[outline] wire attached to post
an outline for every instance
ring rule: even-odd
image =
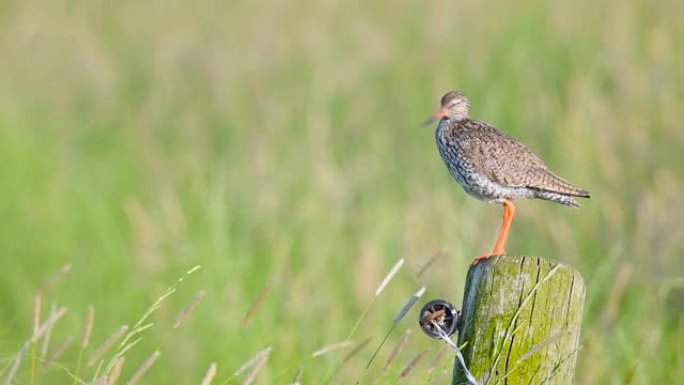
[[[441,339],[445,341],[454,351],[459,362],[463,368],[465,374],[467,379],[471,385],[479,385],[477,381],[467,368],[462,354],[460,350],[447,333],[433,320],[432,323],[439,334]]]
[[[424,305],[419,314],[419,325],[422,331],[429,336],[436,339],[442,339],[449,345],[456,354],[457,359],[463,368],[467,379],[470,385],[480,385],[467,368],[462,353],[450,336],[460,329],[460,313],[453,305],[444,300],[439,299],[431,301]]]

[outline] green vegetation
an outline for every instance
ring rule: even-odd
[[[141,381],[158,384],[199,384],[211,362],[217,362],[216,383],[242,383],[248,373],[232,376],[256,352],[273,347],[254,384],[287,384],[302,366],[302,383],[397,383],[401,371],[415,356],[428,349],[405,377],[406,383],[448,382],[453,358],[447,354],[431,373],[427,366],[443,345],[418,333],[414,308],[395,330],[368,370],[365,365],[406,300],[425,282],[429,287],[422,301],[440,296],[460,305],[465,276],[472,257],[490,250],[497,233],[502,208],[474,201],[450,178],[436,151],[432,129],[419,124],[437,108],[441,94],[456,87],[470,96],[474,116],[498,125],[536,150],[555,171],[593,194],[578,211],[545,202],[520,202],[508,243],[508,252],[563,260],[578,267],[587,282],[587,298],[576,379],[579,384],[668,384],[684,377],[684,134],[684,2],[674,1],[487,2],[300,1],[226,2],[102,1],[42,2],[0,1],[0,256],[4,270],[0,284],[0,349],[3,381],[20,349],[26,354],[15,376],[16,383],[71,383],[77,366],[84,381],[91,381],[98,365],[86,365],[99,344],[125,323],[131,327],[176,281],[197,264],[203,267],[184,279],[147,319],[154,324],[139,333],[144,338],[125,353],[121,384],[155,351],[162,352]],[[53,303],[68,310],[53,328],[48,354],[70,335],[74,341],[55,366],[43,366],[40,346],[25,346],[33,331],[33,297],[47,279],[67,263],[73,267],[41,298],[43,322]],[[347,348],[312,358],[316,350],[343,341],[372,301]],[[406,263],[376,300],[373,293],[386,272],[402,256]],[[91,303],[96,311],[89,346],[80,352],[86,311]],[[385,373],[381,370],[392,350],[408,328],[414,329],[401,353]],[[173,327],[179,312],[203,289],[206,294],[178,328]],[[418,280],[415,275],[432,254],[444,247],[448,251]],[[242,322],[264,285],[271,288],[246,325]],[[370,336],[371,341],[345,361],[345,357]],[[102,359],[111,366],[114,347]]]

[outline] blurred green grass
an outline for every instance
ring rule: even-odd
[[[303,364],[303,383],[321,383],[335,371],[340,355],[310,358],[313,351],[346,338],[385,272],[401,256],[408,263],[370,310],[354,340],[374,339],[336,373],[335,382],[394,383],[409,358],[428,347],[430,359],[441,346],[414,332],[398,361],[383,375],[380,368],[402,332],[398,330],[369,371],[362,368],[406,300],[423,282],[414,275],[435,251],[445,247],[449,253],[429,272],[427,299],[441,296],[459,304],[469,260],[492,247],[501,209],[472,200],[450,178],[436,152],[432,128],[420,127],[445,91],[456,88],[470,95],[474,116],[501,127],[536,150],[555,171],[593,193],[579,211],[542,202],[521,202],[508,245],[509,253],[538,255],[573,263],[585,275],[588,290],[577,384],[671,383],[684,376],[684,200],[684,139],[682,133],[684,90],[684,3],[679,1],[475,2],[324,1],[198,2],[7,1],[0,4],[0,182],[0,258],[6,270],[0,283],[0,354],[14,354],[31,333],[32,297],[44,280],[66,263],[73,263],[73,271],[51,290],[44,306],[53,301],[70,309],[54,330],[54,342],[72,333],[78,341],[88,303],[97,308],[92,341],[102,341],[122,323],[131,323],[182,274],[194,265],[202,265],[153,316],[155,325],[126,358],[124,378],[157,348],[163,354],[143,379],[149,383],[199,383],[210,362],[217,362],[219,384],[256,352],[270,345],[274,351],[255,383],[286,383]],[[446,358],[437,374],[426,374],[427,358],[408,377],[411,382],[447,381],[451,361]],[[171,328],[176,315],[202,289],[208,293],[180,329]],[[269,279],[274,285],[248,326],[241,323],[254,299]],[[65,372],[51,367],[39,373],[45,384],[70,381]],[[72,347],[61,361],[72,371],[78,350]],[[410,315],[399,329],[415,328]],[[17,377],[27,384],[28,364]]]

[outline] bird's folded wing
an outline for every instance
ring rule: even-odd
[[[576,187],[569,182],[551,172],[541,159],[524,145],[506,134],[491,126],[485,126],[479,133],[477,140],[471,140],[464,150],[469,151],[471,159],[478,159],[473,164],[477,170],[493,181],[512,187],[525,187],[568,195],[588,196],[587,192]]]

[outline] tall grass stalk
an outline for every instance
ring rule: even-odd
[[[350,331],[346,339],[349,340],[353,337],[362,321],[364,320],[368,312],[372,307],[379,296],[384,290],[389,283],[403,265],[405,261],[404,258],[400,258],[390,269],[380,283],[376,289],[372,298],[370,302],[364,309],[361,314],[357,319]]]
[[[413,306],[422,296],[426,290],[426,286],[423,286],[412,296],[402,308],[394,319],[391,326],[382,340],[371,357],[368,361],[366,365],[366,369],[368,369],[381,349],[384,345],[393,331]]]
[[[176,291],[178,285],[182,283],[186,278],[200,269],[201,265],[197,265],[187,271],[173,285],[169,286],[165,292],[148,308],[143,313],[143,314],[134,325],[132,329],[127,333],[119,345],[117,351],[107,365],[105,370],[105,374],[109,374],[113,368],[118,358],[121,357],[129,350],[139,343],[144,337],[140,336],[147,328],[154,326],[151,324],[146,324],[147,320],[162,304],[166,299]]]
[[[79,350],[77,359],[76,366],[74,373],[74,380],[73,384],[76,385],[80,381],[81,367],[83,356],[85,349],[89,346],[90,338],[94,321],[95,311],[94,306],[88,305],[87,311]]]

